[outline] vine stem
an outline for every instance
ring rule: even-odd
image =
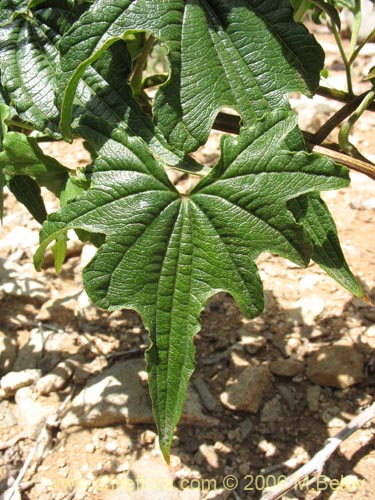
[[[332,25],[332,31],[337,45],[342,59],[345,67],[345,69],[347,84],[348,94],[353,95],[352,77],[351,72],[351,65],[350,65],[343,46],[340,37],[339,33],[335,24],[333,22]]]
[[[290,475],[271,490],[265,490],[260,500],[277,500],[287,492],[296,488],[300,485],[310,484],[309,477],[312,476],[311,481],[312,485],[322,472],[326,462],[341,444],[345,440],[356,431],[375,418],[375,403],[374,403],[347,424],[336,436],[327,439],[322,449],[315,454],[312,459],[299,469]]]
[[[155,41],[154,35],[149,35],[148,39],[147,39],[140,55],[137,59],[134,67],[132,75],[130,79],[130,83],[136,94],[142,91],[143,71],[147,62],[147,60],[152,49]]]
[[[361,4],[360,0],[355,0],[355,7],[353,11],[354,21],[352,33],[350,41],[349,54],[348,58],[347,58],[349,66],[351,66],[353,53],[354,53],[357,45],[359,32],[361,24],[362,18],[361,8]]]
[[[367,161],[367,160],[350,141],[349,136],[350,132],[357,121],[364,112],[373,101],[375,97],[375,88],[372,88],[363,99],[360,104],[355,111],[345,123],[341,127],[339,133],[339,141],[340,147],[344,152],[353,156],[361,160]]]

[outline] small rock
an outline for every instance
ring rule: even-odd
[[[219,409],[220,407],[218,399],[214,396],[205,382],[202,377],[197,376],[194,380],[194,385],[200,397],[203,404],[209,411],[214,411]]]
[[[372,325],[368,328],[367,328],[363,335],[361,337],[361,341],[363,344],[367,344],[371,349],[375,349],[375,325]]]
[[[230,354],[231,364],[236,368],[244,368],[249,366],[250,362],[246,359],[244,349],[242,345],[238,343],[235,343],[230,350]]]
[[[362,381],[364,377],[364,360],[363,355],[351,344],[337,343],[330,346],[323,347],[313,354],[308,361],[307,376],[312,382],[321,386],[325,386],[341,388],[346,388]]]
[[[70,408],[62,420],[61,426],[65,428],[74,425],[81,425],[85,427],[103,427],[127,422],[131,424],[148,423],[152,422],[152,414],[149,396],[141,382],[137,372],[144,369],[144,360],[131,360],[124,363],[120,363],[106,369],[101,373],[91,378],[85,387],[73,400]]]
[[[262,409],[260,418],[262,422],[272,423],[279,422],[282,418],[284,414],[284,408],[282,404],[280,396],[276,396],[269,401],[265,402],[263,409]]]
[[[244,346],[245,350],[251,354],[254,354],[258,351],[264,346],[266,345],[267,341],[266,337],[265,336],[252,333],[248,333],[243,335],[242,335],[240,340],[240,344]]]
[[[6,334],[2,331],[0,331],[0,377],[4,375],[8,372],[11,371],[16,359],[16,355],[17,351],[15,339],[11,336]]]
[[[285,312],[286,318],[287,321],[293,324],[301,324],[314,325],[316,319],[322,315],[325,309],[325,301],[318,295],[310,295],[312,296],[307,296],[293,303],[292,307]]]
[[[5,236],[1,238],[0,249],[3,255],[10,255],[18,250],[29,251],[33,247],[37,248],[38,244],[38,236],[37,232],[22,226],[17,225],[10,230]]]
[[[294,387],[289,385],[289,384],[284,385],[282,384],[278,384],[277,388],[281,396],[285,402],[289,410],[294,411],[295,411],[297,406],[298,402],[296,395],[296,391]]]
[[[254,428],[254,426],[250,419],[251,418],[247,418],[241,422],[240,425],[241,436],[242,440],[245,440],[252,432]]]
[[[220,398],[222,403],[231,410],[240,411],[246,411],[252,413],[256,413],[260,407],[260,406],[265,394],[270,387],[271,379],[268,367],[264,366],[249,366],[243,370],[238,379],[235,383],[228,387],[227,391],[221,394]]]
[[[72,375],[73,371],[72,365],[67,361],[63,361],[54,368],[51,373],[47,374],[37,381],[36,385],[36,389],[40,394],[46,395],[52,392],[57,391],[63,388]]]
[[[217,454],[214,446],[205,444],[201,444],[197,452],[194,457],[194,459],[197,464],[201,464],[205,462],[216,470],[219,466],[219,458]]]
[[[82,339],[82,337],[77,333],[69,333],[62,331],[51,332],[45,340],[43,351],[43,356],[39,364],[40,364],[45,372],[49,372],[59,363],[65,359],[77,355],[78,353],[83,354],[89,350],[89,345],[87,341]]]
[[[15,399],[17,406],[17,420],[29,438],[36,439],[40,432],[48,417],[55,414],[61,403],[57,396],[54,398],[50,396],[47,398],[38,398],[36,393],[34,393],[31,387],[22,387],[16,392]]]
[[[51,332],[49,331],[44,332],[42,329],[37,328],[33,328],[30,332],[30,336],[26,344],[22,346],[18,353],[17,358],[13,367],[13,370],[19,372],[28,369],[34,369],[39,368],[39,362],[43,355],[43,351],[45,343],[47,339]]]
[[[152,431],[147,429],[147,430],[141,433],[140,437],[140,441],[142,445],[150,445],[154,443],[157,436],[157,434],[156,433]]]
[[[317,412],[319,409],[319,398],[321,393],[321,389],[318,385],[314,385],[312,386],[308,386],[307,391],[307,395],[306,395],[308,406],[310,412]]]
[[[41,378],[42,374],[41,370],[35,369],[30,369],[17,372],[10,372],[1,378],[1,387],[7,397],[10,397],[14,395],[18,389],[28,386],[32,384]]]
[[[17,422],[13,413],[9,407],[9,402],[7,401],[1,401],[0,404],[0,431],[4,431],[9,429],[11,427],[17,423]]]
[[[31,267],[21,266],[10,260],[0,259],[0,290],[2,290],[9,295],[28,297],[42,301],[47,301],[49,294],[45,284],[34,276],[35,272]]]
[[[293,359],[278,359],[270,363],[270,369],[272,373],[279,376],[288,377],[293,377],[301,373],[303,369],[303,365],[300,361]]]
[[[90,299],[84,290],[78,297],[78,313],[84,320],[89,321],[93,321],[98,319],[99,312]]]
[[[216,364],[228,358],[228,351],[221,351],[203,359],[203,364],[207,366]]]

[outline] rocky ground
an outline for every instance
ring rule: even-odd
[[[158,448],[147,389],[147,375],[142,355],[149,341],[138,315],[130,311],[108,313],[94,309],[82,288],[81,269],[93,255],[92,247],[71,240],[69,257],[58,277],[49,261],[41,274],[34,271],[31,260],[38,243],[38,227],[24,209],[7,194],[4,220],[0,232],[0,494],[11,486],[26,461],[27,468],[21,482],[21,498],[30,500],[200,499],[259,499],[263,488],[276,483],[315,454],[329,436],[334,435],[373,400],[375,364],[375,308],[353,297],[312,264],[305,270],[272,255],[264,254],[257,260],[265,288],[266,307],[264,313],[252,322],[243,316],[230,296],[221,293],[211,299],[202,315],[202,330],[196,337],[196,371],[193,375],[183,417],[175,433],[170,467],[165,466]],[[346,258],[371,299],[375,301],[375,234],[373,227],[375,207],[375,184],[363,175],[353,173],[351,187],[323,195],[336,220]],[[360,500],[373,497],[375,483],[374,423],[354,433],[330,460],[315,486],[303,484],[286,498]],[[315,130],[340,106],[317,97],[312,101],[294,97],[293,103],[305,129]],[[73,167],[86,164],[87,155],[79,144],[48,144],[45,151]],[[344,71],[331,41],[322,30],[318,34],[325,45],[330,82],[342,87]],[[374,119],[369,112],[356,130],[355,141],[369,157],[375,159],[371,127]],[[202,160],[211,164],[217,156],[218,133],[214,133],[200,155]],[[370,55],[374,53],[374,45],[357,66],[358,76],[374,62]],[[182,179],[185,188],[193,180]]]

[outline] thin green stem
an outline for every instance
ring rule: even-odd
[[[143,72],[145,68],[147,61],[154,44],[155,40],[154,35],[149,35],[148,39],[147,39],[142,51],[140,55],[137,59],[130,80],[130,84],[135,94],[138,95],[142,90]]]
[[[351,71],[351,67],[350,65],[343,46],[341,40],[339,33],[335,24],[333,22],[332,27],[332,31],[334,35],[336,43],[340,52],[345,68],[347,83],[347,89],[349,94],[353,94],[352,78]]]
[[[355,4],[355,8],[353,9],[354,21],[350,43],[348,60],[348,64],[350,65],[352,56],[356,48],[358,41],[358,37],[362,19],[361,6],[360,0],[356,0]]]
[[[359,53],[362,49],[375,35],[375,27],[370,33],[356,48],[349,59],[348,63],[353,64]]]
[[[297,9],[294,14],[294,21],[297,22],[303,22],[308,6],[308,0],[303,0]]]
[[[375,87],[368,92],[368,93],[362,101],[356,110],[351,116],[341,127],[339,133],[339,143],[341,150],[350,155],[361,160],[366,161],[370,161],[361,154],[355,146],[351,143],[349,139],[349,135],[353,127],[358,120],[364,112],[373,101],[375,97]]]
[[[11,119],[7,119],[5,123],[9,126],[13,126],[22,129],[33,131],[36,129],[31,125],[25,122],[21,122],[16,120]]]

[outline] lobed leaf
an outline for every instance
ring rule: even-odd
[[[187,152],[194,150],[206,140],[217,113],[223,106],[229,106],[239,111],[246,126],[270,109],[279,108],[289,92],[298,91],[308,94],[317,87],[323,63],[323,51],[303,26],[293,22],[292,9],[288,0],[257,0],[253,1],[237,0],[164,0],[157,2],[149,0],[98,0],[73,26],[63,39],[60,46],[62,54],[61,66],[65,76],[67,86],[64,97],[61,125],[63,136],[70,136],[71,110],[77,86],[86,68],[91,64],[113,43],[136,31],[149,31],[168,47],[171,73],[168,83],[160,88],[155,98],[154,118],[170,144]]]
[[[199,329],[198,317],[208,297],[220,291],[227,291],[234,297],[244,313],[253,318],[263,310],[262,286],[255,261],[260,253],[267,250],[304,265],[309,261],[312,247],[308,234],[287,208],[287,202],[305,193],[342,187],[348,183],[347,171],[324,158],[301,151],[291,151],[284,145],[296,127],[295,115],[284,112],[274,112],[254,126],[243,130],[238,139],[225,137],[221,144],[221,159],[214,169],[187,195],[180,195],[170,183],[162,167],[138,139],[108,129],[105,134],[99,121],[86,119],[85,126],[103,134],[103,140],[98,144],[99,156],[93,165],[91,186],[88,191],[68,204],[59,212],[51,215],[43,226],[40,247],[35,257],[36,266],[41,267],[44,251],[51,241],[71,228],[105,234],[105,242],[84,271],[84,283],[88,294],[98,306],[109,310],[129,308],[139,311],[153,343],[147,354],[150,391],[163,454],[168,458],[174,428],[180,417],[189,378],[194,368],[193,337]]]

